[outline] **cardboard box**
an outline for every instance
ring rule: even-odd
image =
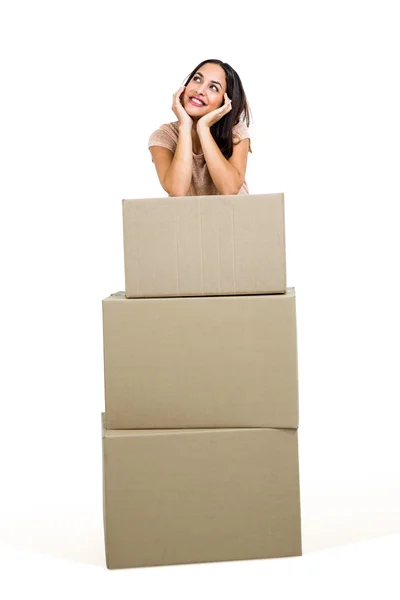
[[[104,529],[107,567],[111,569],[147,566],[292,556],[301,555],[301,522],[297,430],[273,429],[163,430],[103,430]]]
[[[153,198],[123,200],[123,220],[125,279],[125,290],[127,298],[142,297],[154,297],[284,293],[286,288],[286,270],[284,220],[284,194],[273,194]]]
[[[228,427],[269,427],[298,428],[298,387],[295,288],[288,288],[286,294],[146,299],[127,299],[122,291],[103,300],[103,326],[106,418],[108,429]]]

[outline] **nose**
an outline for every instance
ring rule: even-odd
[[[197,93],[200,95],[201,92],[204,96],[204,92],[206,88],[206,83],[204,82],[197,87]]]

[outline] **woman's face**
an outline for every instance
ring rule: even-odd
[[[188,83],[182,97],[183,105],[187,113],[194,119],[199,118],[208,113],[220,107],[224,102],[224,94],[226,91],[226,80],[225,73],[221,66],[213,63],[206,63],[201,66]],[[196,104],[196,100],[192,100],[193,97],[197,97],[203,102],[200,104]]]

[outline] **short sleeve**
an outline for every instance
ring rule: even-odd
[[[251,146],[250,135],[249,129],[244,121],[239,121],[239,123],[234,126],[232,131],[233,137],[233,144],[237,144],[241,141],[246,138],[249,138],[249,151],[252,152]]]
[[[148,149],[152,146],[159,146],[164,147],[174,152],[175,152],[177,142],[174,138],[173,132],[165,125],[162,125],[159,129],[155,130],[150,136],[148,143]]]

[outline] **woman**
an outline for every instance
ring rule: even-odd
[[[248,188],[245,178],[248,154],[251,149],[248,129],[249,123],[249,108],[240,78],[230,65],[216,59],[210,59],[200,63],[188,77],[185,83],[173,96],[172,109],[178,120],[164,125],[150,135],[148,144],[160,183],[169,196],[224,195],[249,194]]]

